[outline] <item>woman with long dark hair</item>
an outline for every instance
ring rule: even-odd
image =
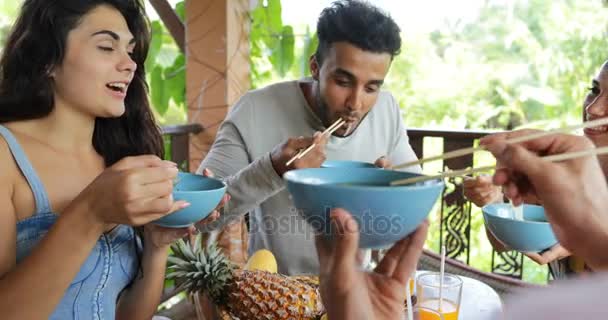
[[[0,308],[4,319],[149,319],[156,310],[163,284],[168,247],[171,242],[194,231],[194,227],[177,229],[160,228],[150,222],[189,204],[171,199],[172,183],[178,170],[174,163],[163,161],[162,139],[149,105],[143,66],[149,43],[149,26],[140,0],[26,0],[4,48],[0,64]]]

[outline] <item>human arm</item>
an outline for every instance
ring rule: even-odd
[[[285,185],[282,176],[285,172],[296,168],[317,167],[325,160],[324,147],[328,138],[318,134],[313,137],[306,137],[290,138],[274,147],[272,151],[252,160],[247,146],[239,128],[238,121],[234,122],[233,117],[229,117],[221,126],[213,146],[197,170],[200,173],[206,168],[211,170],[216,176],[224,180],[227,185],[227,192],[231,198],[224,208],[223,214],[217,222],[204,227],[203,231],[220,227],[233,219],[238,218],[250,211],[267,199],[284,189]],[[301,159],[295,161],[289,166],[285,165],[299,150],[308,147],[315,142],[316,146]]]
[[[173,201],[164,195],[163,189],[175,176],[178,170],[162,166],[164,162],[157,158],[149,156],[135,157],[119,161],[115,166],[104,171],[62,211],[54,224],[28,256],[16,265],[16,229],[17,217],[12,200],[16,179],[20,178],[18,169],[8,154],[8,150],[1,150],[3,159],[0,172],[0,202],[5,204],[0,209],[0,307],[6,319],[35,319],[48,318],[59,302],[103,232],[114,225],[120,223],[137,225],[160,217],[184,204]]]
[[[179,239],[189,236],[192,238],[198,233],[197,229],[206,224],[213,222],[220,216],[219,211],[230,198],[225,194],[222,200],[209,216],[202,220],[186,228],[170,228],[164,227],[151,223],[146,224],[143,229],[143,250],[141,258],[141,263],[140,274],[134,279],[132,284],[121,293],[117,306],[116,319],[127,319],[131,320],[144,319],[150,319],[157,310],[164,285],[167,258],[170,245]],[[214,176],[209,170],[205,170],[204,176]]]
[[[548,155],[579,151],[593,148],[593,144],[587,139],[583,137],[556,134],[517,144],[508,144],[505,140],[524,135],[531,134],[531,130],[522,130],[488,137],[481,140],[481,144],[493,153],[499,162],[501,168],[496,171],[493,180],[495,184],[502,185],[505,193],[516,205],[520,204],[525,196],[531,194],[537,197],[543,204],[546,215],[559,242],[564,248],[581,257],[594,269],[605,269],[608,265],[608,241],[608,187],[596,156],[588,156],[554,163],[541,159],[539,154]]]
[[[491,176],[484,175],[480,175],[474,178],[468,177],[464,177],[463,184],[463,193],[466,198],[480,208],[491,203],[498,203],[503,202],[504,197],[500,187],[493,184]]]
[[[399,319],[403,317],[403,302],[405,298],[405,288],[412,273],[415,269],[425,241],[428,229],[428,223],[424,222],[418,229],[409,236],[397,242],[385,255],[373,272],[362,271],[358,268],[356,262],[358,249],[359,233],[357,223],[347,211],[340,209],[334,209],[331,214],[332,226],[332,237],[330,241],[322,236],[316,236],[316,246],[320,264],[320,290],[327,312],[328,318],[336,320],[345,319]]]

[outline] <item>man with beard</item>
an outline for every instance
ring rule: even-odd
[[[390,93],[380,91],[393,59],[399,52],[401,43],[399,27],[387,14],[364,2],[346,0],[336,2],[322,12],[317,25],[319,47],[309,61],[312,77],[303,79],[278,83],[246,94],[235,104],[220,128],[213,146],[199,168],[199,172],[207,168],[226,181],[231,198],[218,225],[220,226],[231,218],[250,212],[249,253],[265,248],[273,252],[278,261],[279,272],[285,274],[318,273],[318,261],[315,250],[313,230],[298,216],[281,177],[286,172],[293,169],[318,167],[326,160],[354,160],[374,163],[381,168],[417,159],[408,141],[398,104]],[[341,118],[345,123],[329,137],[320,133]],[[288,165],[288,161],[299,152],[313,144],[314,148],[303,157]],[[420,167],[411,167],[409,171],[420,172]]]

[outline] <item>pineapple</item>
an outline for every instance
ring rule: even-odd
[[[234,318],[243,319],[318,319],[323,312],[323,308],[317,287],[305,282],[265,271],[239,269],[221,253],[214,244],[205,250],[201,249],[200,235],[198,235],[193,248],[181,239],[172,246],[174,255],[168,258],[170,272],[167,278],[176,280],[180,287],[191,293],[205,292],[220,310],[224,310]]]

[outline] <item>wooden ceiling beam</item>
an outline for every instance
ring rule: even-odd
[[[185,53],[185,28],[184,24],[174,10],[167,0],[149,0],[151,4],[155,10],[158,14],[161,20],[168,30],[178,46],[182,53]]]

